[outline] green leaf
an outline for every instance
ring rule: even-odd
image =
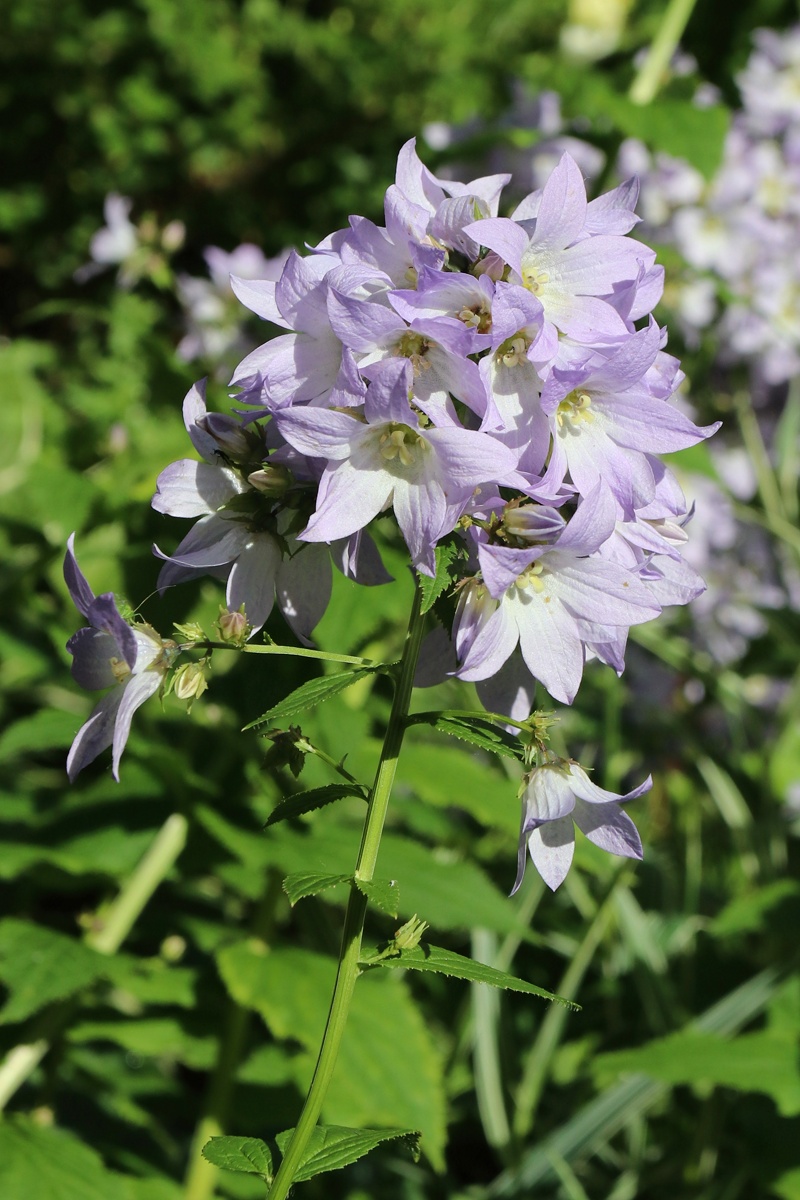
[[[730,1041],[714,1035],[691,1031],[656,1039],[637,1049],[602,1054],[594,1058],[592,1068],[600,1086],[618,1078],[621,1073],[645,1073],[651,1078],[669,1084],[688,1084],[701,1088],[720,1085],[746,1092],[761,1092],[772,1097],[780,1114],[786,1117],[796,1116],[800,1111],[800,1064],[798,1060],[796,1031],[762,1031],[741,1035]]]
[[[372,1129],[377,1125],[421,1130],[425,1154],[435,1167],[442,1167],[446,1130],[442,1055],[405,982],[392,973],[375,971],[362,976],[357,983],[335,1073],[322,1108],[326,1123]],[[280,948],[270,951],[250,940],[222,948],[216,956],[220,974],[231,996],[243,1006],[259,1012],[275,1038],[301,1044],[304,1050],[289,1060],[295,1085],[304,1092],[309,1085],[325,1025],[336,972],[336,959],[296,948]]]
[[[143,1182],[107,1170],[99,1156],[90,1148],[65,1130],[43,1127],[23,1118],[14,1116],[0,1122],[0,1195],[5,1200],[24,1200],[27,1196],[40,1200],[111,1200],[143,1200],[148,1193],[136,1186]],[[166,1184],[160,1191],[157,1186],[161,1181],[154,1180],[150,1195],[154,1199],[172,1194]]]
[[[42,709],[31,716],[19,720],[5,730],[0,740],[0,762],[8,761],[20,754],[40,751],[47,753],[67,747],[71,744],[80,723],[74,714],[51,709]]]
[[[172,1017],[147,1017],[137,1018],[121,1017],[117,1019],[79,1021],[70,1027],[66,1036],[72,1044],[84,1044],[98,1042],[109,1042],[140,1056],[182,1063],[195,1069],[204,1070],[213,1066],[218,1042],[211,1033],[199,1037],[186,1028],[183,1021]]]
[[[65,999],[97,980],[107,971],[108,958],[91,949],[82,942],[33,923],[8,918],[0,924],[0,980],[9,988],[10,996],[0,1012],[0,1024],[23,1020],[52,1002]]]
[[[462,544],[453,534],[438,543],[435,550],[436,573],[434,578],[418,573],[417,577],[422,598],[421,614],[427,613],[439,597],[458,576],[456,564],[462,553]]]
[[[367,897],[369,901],[393,917],[397,917],[399,910],[399,886],[396,880],[390,879],[381,879],[366,881],[355,877],[355,884],[359,891]]]
[[[283,880],[283,889],[293,906],[302,898],[315,895],[339,884],[350,882],[351,876],[339,874],[293,873]]]
[[[335,783],[305,791],[290,797],[276,806],[265,823],[264,829],[283,820],[296,818],[310,812],[321,808],[336,800],[351,796],[355,796],[364,799],[364,792],[356,785]]]
[[[438,973],[476,983],[485,983],[495,987],[535,995],[579,1011],[579,1005],[539,987],[457,953],[425,943],[421,943],[412,949],[395,951],[385,957],[376,956],[363,958],[359,965],[366,967],[404,968]]]
[[[409,1151],[416,1162],[419,1158],[420,1131],[408,1129],[354,1129],[341,1126],[328,1125],[316,1127],[312,1134],[301,1166],[295,1176],[296,1182],[302,1182],[322,1173],[342,1168],[358,1160],[383,1142],[400,1139]],[[284,1156],[294,1130],[288,1130],[276,1135],[276,1142]]]
[[[769,1184],[770,1193],[778,1196],[783,1200],[800,1200],[800,1167],[789,1169]]]
[[[213,1136],[202,1149],[202,1156],[213,1165],[232,1171],[262,1176],[268,1184],[273,1173],[271,1152],[265,1142],[258,1138],[230,1136]]]
[[[407,725],[424,724],[435,730],[450,735],[495,754],[523,762],[524,752],[518,739],[501,728],[477,716],[473,718],[458,718],[434,712],[412,714],[407,721]]]
[[[287,697],[258,718],[243,726],[244,730],[256,728],[269,721],[286,720],[304,714],[317,705],[342,692],[360,680],[376,673],[377,668],[369,667],[340,672],[334,675],[317,677],[306,682],[292,692]]]

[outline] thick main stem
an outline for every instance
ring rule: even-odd
[[[303,1159],[308,1142],[317,1123],[336,1062],[348,1016],[359,968],[362,936],[368,901],[353,882],[346,912],[336,981],[323,1040],[309,1091],[294,1133],[268,1194],[268,1200],[284,1200]],[[421,597],[417,587],[395,689],[394,699],[368,807],[354,878],[367,882],[372,880],[403,738],[422,634]]]

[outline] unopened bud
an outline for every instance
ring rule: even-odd
[[[553,540],[563,531],[565,524],[564,518],[553,508],[536,504],[516,505],[512,503],[506,506],[503,514],[502,525],[506,534],[514,538],[534,543],[547,543]]]
[[[173,686],[174,693],[178,699],[191,702],[203,694],[208,685],[205,677],[204,666],[199,663],[188,663],[180,667],[176,673]]]
[[[282,466],[268,466],[264,468],[254,471],[248,475],[247,479],[249,484],[260,492],[270,496],[282,497],[291,485],[292,479],[290,471]]]
[[[203,417],[199,418],[198,424],[213,437],[223,452],[235,461],[244,461],[251,455],[251,447],[246,434],[239,421],[232,417],[217,413],[208,413]]]
[[[478,276],[485,274],[496,282],[501,280],[506,269],[506,265],[502,258],[496,253],[492,251],[472,267],[472,274]]]
[[[220,608],[220,614],[217,623],[221,639],[233,645],[243,645],[247,638],[248,626],[247,620],[243,606],[237,611],[232,612],[224,608]]]
[[[416,914],[412,918],[397,930],[393,938],[394,946],[397,950],[411,950],[418,946],[423,935],[428,927],[428,923],[419,919]]]
[[[206,635],[201,626],[196,622],[189,622],[184,624],[174,624],[174,628],[184,641],[191,642],[205,641]]]

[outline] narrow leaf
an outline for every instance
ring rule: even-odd
[[[351,877],[347,875],[336,875],[312,873],[294,873],[286,877],[283,882],[283,888],[293,907],[302,898],[314,895],[340,884],[350,882]]]
[[[268,1146],[261,1139],[250,1137],[228,1136],[214,1136],[206,1143],[202,1150],[203,1157],[211,1164],[234,1172],[259,1175],[269,1182],[273,1173],[272,1157]]]
[[[296,1182],[306,1181],[321,1173],[342,1168],[358,1160],[381,1143],[399,1139],[410,1152],[416,1162],[419,1157],[419,1131],[408,1129],[354,1129],[341,1126],[317,1126],[309,1140],[306,1155],[295,1177]],[[294,1130],[288,1130],[276,1136],[276,1142],[284,1156]]]
[[[434,578],[421,574],[417,576],[422,597],[421,614],[427,613],[439,597],[457,577],[457,570],[456,563],[461,552],[461,544],[454,538],[442,540],[435,548],[436,574]]]
[[[472,982],[485,983],[501,988],[534,995],[579,1010],[579,1005],[535,985],[456,953],[421,942],[417,947],[407,950],[396,951],[383,959],[378,956],[362,959],[360,965],[366,967],[404,968],[439,973]]]
[[[317,677],[306,682],[289,694],[285,699],[245,726],[244,730],[255,728],[269,721],[284,720],[300,715],[345,690],[361,679],[375,673],[376,669],[370,667],[341,672],[334,675]]]
[[[321,808],[334,801],[350,796],[356,796],[364,800],[364,793],[357,785],[345,784],[329,784],[293,795],[275,807],[265,823],[265,828],[284,820],[296,818],[307,813]]]
[[[412,714],[408,719],[407,724],[425,724],[433,729],[450,735],[495,754],[523,762],[524,754],[523,747],[517,738],[477,716],[473,718],[456,718],[433,712]]]
[[[358,889],[371,902],[393,917],[397,917],[399,909],[399,886],[396,880],[390,879],[383,879],[373,880],[368,882],[355,877],[354,881]]]

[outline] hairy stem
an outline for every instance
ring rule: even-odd
[[[359,968],[361,943],[368,901],[353,882],[346,912],[336,981],[325,1031],[310,1089],[292,1138],[268,1194],[268,1200],[284,1200],[303,1159],[309,1140],[318,1120],[335,1066],[348,1016]],[[403,739],[414,677],[422,635],[423,621],[420,611],[420,593],[417,587],[398,673],[394,699],[368,807],[355,873],[357,880],[368,882],[373,879],[385,819]]]

